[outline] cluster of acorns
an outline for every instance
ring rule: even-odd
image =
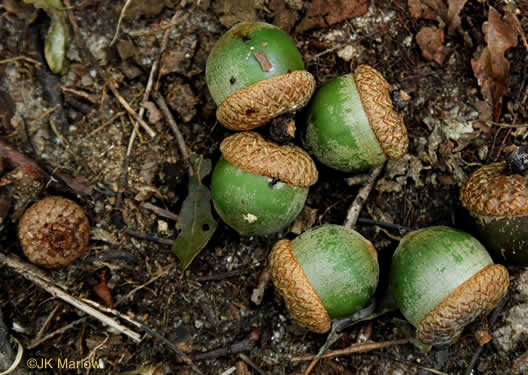
[[[222,156],[213,173],[211,189],[214,207],[221,218],[242,235],[265,235],[282,230],[294,220],[304,205],[310,186],[316,183],[318,174],[315,164],[305,150],[292,144],[279,145],[252,130],[288,113],[294,113],[307,104],[302,144],[321,164],[346,172],[364,171],[381,164],[388,158],[398,159],[406,154],[408,146],[407,132],[401,117],[393,108],[390,96],[390,86],[378,71],[366,65],[358,66],[355,73],[338,77],[315,91],[315,80],[304,68],[302,57],[290,37],[275,26],[259,22],[238,24],[221,37],[211,52],[206,66],[206,79],[211,94],[218,106],[217,119],[227,128],[243,132],[228,137],[220,145]],[[506,294],[510,278],[505,267],[494,263],[484,246],[471,235],[451,228],[437,226],[411,232],[403,238],[393,256],[390,280],[393,295],[404,316],[417,328],[417,337],[427,344],[446,344],[457,338],[468,323],[491,311]],[[275,287],[283,297],[290,313],[299,325],[319,333],[328,332],[332,320],[348,316],[364,307],[375,292],[379,275],[377,253],[371,242],[355,231],[338,225],[323,225],[304,232],[296,240],[279,240],[270,253],[269,266]],[[481,168],[462,187],[461,200],[475,218],[487,246],[509,260],[528,266],[528,239],[527,235],[528,191],[526,175],[507,173],[505,162]]]
[[[220,146],[222,156],[213,173],[211,187],[214,207],[222,219],[242,235],[264,235],[280,231],[294,220],[304,205],[309,189],[319,179],[316,165],[305,150],[290,144],[277,144],[250,130],[268,123],[279,116],[297,111],[308,104],[303,144],[321,163],[341,171],[358,172],[381,164],[388,158],[400,158],[407,152],[408,142],[405,125],[391,104],[389,85],[376,69],[362,65],[352,74],[339,77],[315,91],[315,80],[304,68],[303,60],[293,41],[277,27],[263,23],[235,25],[220,39],[211,52],[206,69],[207,85],[218,107],[217,118],[227,128],[246,131],[227,137]],[[457,337],[465,326],[480,315],[489,313],[506,293],[509,285],[509,274],[503,266],[495,264],[484,247],[469,234],[445,227],[431,227],[406,234],[394,254],[391,269],[391,284],[393,295],[404,316],[417,328],[417,337],[425,343],[435,344],[448,343]],[[345,317],[361,309],[372,296],[377,286],[379,271],[376,251],[371,243],[357,232],[339,225],[323,225],[305,232],[292,241],[282,239],[272,249],[269,264],[274,284],[283,297],[292,316],[303,326],[320,333],[329,330],[332,319]],[[510,263],[528,266],[528,183],[526,174],[509,170],[506,161],[482,167],[471,176],[461,190],[461,201],[475,219],[483,242],[499,257]],[[47,197],[30,207],[19,222],[19,235],[24,253],[32,262],[48,268],[58,268],[69,264],[79,257],[88,243],[90,229],[88,219],[77,203],[61,197]]]

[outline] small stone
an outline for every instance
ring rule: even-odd
[[[199,320],[196,320],[194,323],[195,328],[197,329],[201,329],[204,325],[203,321]]]

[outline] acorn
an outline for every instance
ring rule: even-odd
[[[481,315],[487,315],[506,294],[509,284],[509,274],[504,266],[495,264],[486,250],[479,241],[467,233],[443,226],[435,226],[408,233],[401,241],[393,256],[390,277],[393,296],[402,313],[409,322],[416,327],[416,337],[425,344],[447,344],[453,342],[461,333],[464,327]]]
[[[52,269],[65,267],[81,256],[89,241],[90,233],[90,227],[88,219],[82,208],[74,202],[66,198],[53,196],[45,198],[37,202],[26,210],[19,222],[18,229],[18,234],[24,254],[31,262],[44,267]]]
[[[345,318],[360,310],[374,293],[378,282],[379,270],[376,250],[370,242],[357,232],[339,225],[326,224],[306,231],[293,240],[279,240],[273,248],[269,260],[269,267],[274,286],[282,296],[289,312],[299,325],[317,333],[323,333],[329,330],[333,319]]]
[[[279,115],[300,110],[308,101],[315,90],[315,80],[309,72],[305,71],[302,58],[295,44],[287,34],[275,26],[261,22],[241,23],[234,26],[220,38],[211,51],[206,64],[206,81],[210,92],[218,107],[216,115],[218,121],[228,128],[234,130],[249,130],[265,124]]]
[[[382,164],[387,158],[398,159],[404,156],[408,149],[408,142],[407,131],[401,115],[394,110],[391,100],[390,86],[378,71],[367,65],[359,65],[353,74],[349,74],[338,77],[317,90],[314,95],[308,107],[307,125],[304,137],[304,145],[315,158],[329,167],[346,172],[356,172],[363,171]]]
[[[243,235],[267,235],[281,230],[292,222],[303,208],[310,186],[316,183],[318,175],[314,162],[306,152],[299,147],[288,145],[281,146],[266,140],[256,132],[244,132],[235,134],[223,140],[220,146],[222,157],[216,165],[212,175],[211,189],[213,205],[223,221]]]
[[[479,237],[492,253],[509,263],[528,267],[528,177],[520,173],[510,173],[506,160],[505,161],[484,166],[473,173],[463,186],[460,193],[460,199],[462,204],[469,212],[475,221]]]

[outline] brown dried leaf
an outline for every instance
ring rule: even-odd
[[[447,22],[449,26],[447,31],[451,32],[457,29],[460,25],[461,21],[460,17],[460,13],[464,6],[467,0],[448,0]]]
[[[302,32],[315,27],[326,27],[340,22],[350,18],[357,17],[366,13],[368,9],[369,1],[367,0],[330,0],[326,1],[322,0],[312,0],[312,6],[307,11],[305,16],[298,26],[297,26],[295,31]]]
[[[492,108],[494,121],[498,121],[501,111],[501,100],[507,86],[510,64],[504,55],[507,49],[517,46],[518,32],[515,26],[516,22],[515,16],[508,10],[503,18],[494,8],[490,7],[488,21],[484,23],[482,28],[487,42],[487,47],[483,49],[479,58],[471,61],[474,74],[478,81],[483,96],[488,105]]]
[[[113,308],[113,301],[112,297],[111,292],[107,284],[107,283],[104,271],[99,276],[100,279],[99,283],[94,286],[93,289],[96,295],[103,301],[104,305],[110,308]]]
[[[408,0],[408,5],[411,16],[416,19],[421,19],[419,18],[435,20],[441,14],[445,13],[446,6],[442,0]]]
[[[444,31],[436,27],[424,27],[416,34],[416,40],[422,51],[422,54],[425,59],[434,61],[441,65],[443,61],[445,55],[444,50]]]

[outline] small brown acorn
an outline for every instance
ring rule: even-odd
[[[24,254],[31,262],[44,267],[52,269],[65,267],[77,259],[83,252],[89,242],[90,228],[88,219],[82,208],[71,200],[61,197],[47,197],[33,204],[24,214],[20,220],[18,227],[18,234]]]

